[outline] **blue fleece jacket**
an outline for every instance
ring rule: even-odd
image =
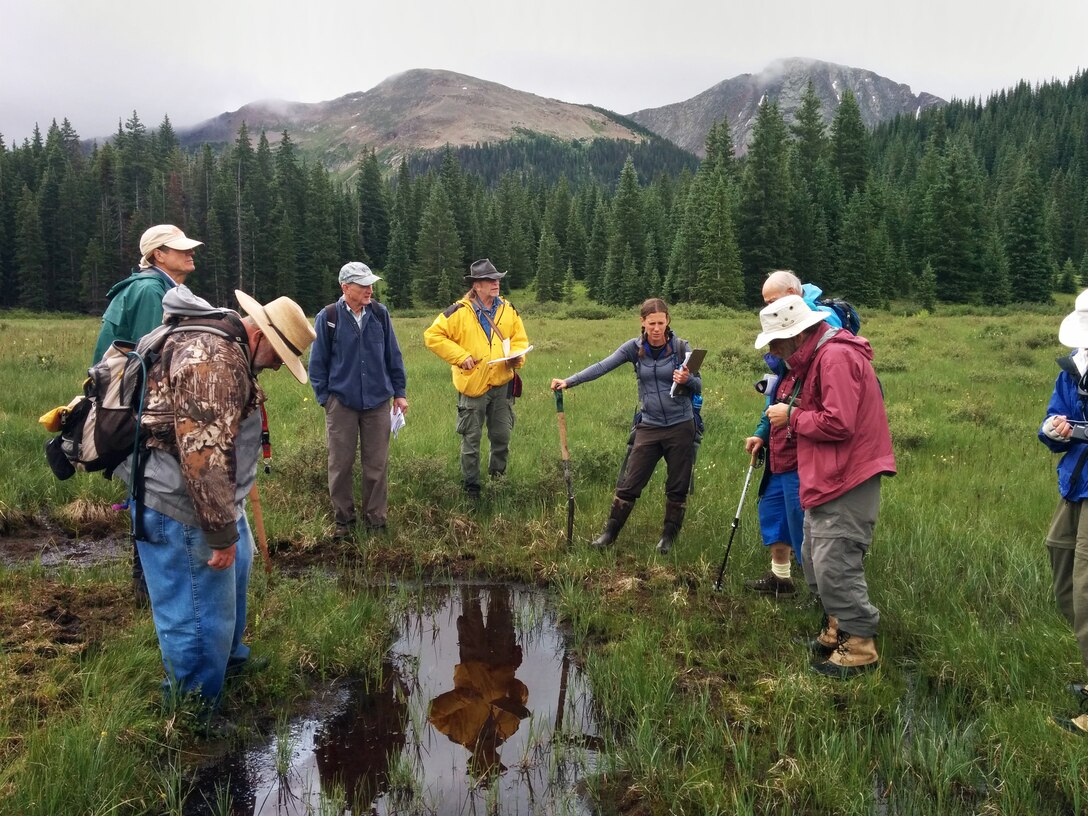
[[[315,323],[316,338],[311,348],[308,367],[309,378],[318,403],[324,406],[330,394],[335,395],[340,403],[356,411],[374,409],[394,397],[406,397],[406,373],[402,356],[387,309],[375,300],[366,307],[360,328],[342,296],[334,305],[338,311],[334,336],[330,347],[325,311],[319,312]]]
[[[1066,441],[1060,442],[1053,440],[1043,432],[1041,424],[1038,434],[1038,439],[1053,452],[1064,454],[1057,464],[1058,486],[1061,497],[1071,501],[1080,501],[1088,497],[1088,460],[1082,468],[1077,482],[1073,485],[1073,475],[1078,462],[1082,456],[1088,457],[1088,442]],[[1081,422],[1088,421],[1084,404],[1078,396],[1077,383],[1064,369],[1057,377],[1044,419],[1044,424],[1047,417],[1058,415],[1066,416],[1070,421]]]

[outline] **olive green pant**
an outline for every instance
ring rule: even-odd
[[[1061,498],[1054,513],[1046,540],[1051,562],[1054,593],[1059,611],[1071,625],[1079,647],[1083,663],[1088,669],[1088,516],[1083,513],[1087,501],[1069,502]]]
[[[460,393],[458,400],[456,430],[461,436],[460,461],[464,488],[478,489],[480,485],[480,451],[483,428],[486,423],[490,449],[488,470],[491,475],[502,475],[506,471],[509,444],[515,420],[514,398],[510,396],[510,384],[503,384],[492,388],[480,396],[472,398]]]

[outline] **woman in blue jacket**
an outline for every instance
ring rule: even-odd
[[[1088,510],[1088,442],[1083,435],[1088,417],[1088,289],[1076,298],[1075,311],[1064,319],[1059,331],[1060,344],[1074,349],[1073,354],[1059,359],[1060,369],[1038,437],[1052,452],[1064,454],[1057,465],[1059,499],[1046,539],[1052,570],[1054,592],[1059,610],[1070,624],[1079,646],[1083,664],[1088,668]],[[1088,734],[1088,698],[1083,680],[1069,684],[1069,689],[1080,701],[1082,713],[1074,718],[1055,717],[1056,723],[1080,735]]]
[[[694,461],[696,429],[692,397],[701,393],[701,378],[682,365],[691,346],[672,332],[667,304],[657,297],[645,300],[640,309],[641,335],[626,342],[608,357],[565,379],[552,379],[552,390],[566,389],[596,379],[628,362],[634,365],[638,384],[639,410],[636,416],[635,435],[626,470],[618,487],[603,531],[593,543],[598,549],[612,545],[660,459],[664,458],[667,466],[665,515],[661,537],[656,549],[662,554],[668,553],[681,528]]]

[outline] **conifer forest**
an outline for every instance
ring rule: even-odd
[[[140,233],[153,223],[174,223],[202,242],[190,286],[214,302],[226,304],[237,287],[263,300],[289,294],[311,314],[337,295],[336,273],[344,261],[361,258],[384,277],[380,297],[395,308],[443,306],[461,294],[467,264],[489,256],[514,288],[528,287],[540,302],[564,300],[579,286],[597,303],[626,307],[658,293],[669,300],[740,308],[758,304],[762,278],[773,268],[790,268],[828,292],[863,306],[908,297],[928,308],[940,303],[1000,304],[1049,301],[1052,292],[1088,286],[1088,75],[1082,72],[1065,82],[1018,86],[982,100],[958,101],[867,130],[854,98],[846,92],[829,128],[811,85],[794,122],[787,124],[773,99],[764,99],[747,153],[736,157],[728,124],[719,122],[707,136],[705,159],[646,160],[656,154],[628,145],[620,169],[605,179],[587,156],[616,155],[617,145],[565,143],[527,134],[518,142],[442,150],[438,155],[405,157],[389,168],[371,151],[345,179],[303,155],[288,132],[253,134],[243,124],[232,145],[183,149],[168,117],[155,129],[134,113],[109,141],[87,147],[67,118],[17,145],[0,144],[0,308],[101,313],[109,287],[136,266]]]

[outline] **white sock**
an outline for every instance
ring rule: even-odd
[[[780,564],[772,561],[771,568],[772,573],[778,578],[782,580],[789,580],[791,572],[790,563]]]

